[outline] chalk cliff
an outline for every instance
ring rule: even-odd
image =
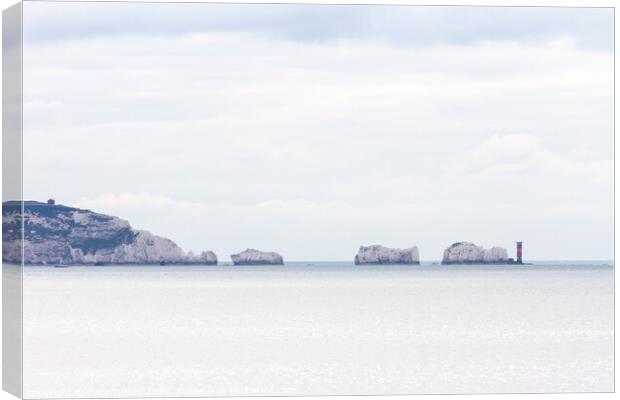
[[[231,258],[235,266],[236,265],[283,265],[283,259],[281,255],[275,252],[265,252],[254,249],[247,249],[239,253],[231,255]]]
[[[206,251],[197,256],[190,252],[186,253],[176,244],[169,239],[157,236],[147,231],[133,229],[128,222],[117,217],[96,213],[89,210],[29,201],[24,203],[24,263],[31,264],[217,264],[217,257],[212,251]],[[2,209],[3,221],[3,262],[19,262],[21,249],[20,242],[20,202],[5,202]]]
[[[419,264],[419,252],[417,247],[415,246],[405,249],[400,249],[390,248],[379,245],[373,245],[369,246],[361,246],[355,258],[355,265],[370,264]]]
[[[493,247],[490,249],[486,249],[469,242],[458,242],[453,244],[444,251],[442,264],[505,264],[513,262],[513,260],[508,258],[507,251],[505,248],[499,247]]]

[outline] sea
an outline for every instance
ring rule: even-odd
[[[565,262],[536,262],[532,265],[406,265],[356,266],[349,262],[292,262],[282,266],[115,266],[58,268],[27,266],[23,274],[23,370],[24,398],[106,397],[161,397],[487,393],[610,392],[614,390],[614,270],[612,261]]]

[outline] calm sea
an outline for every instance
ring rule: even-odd
[[[613,267],[610,261],[582,262],[543,262],[521,266],[444,266],[425,263],[419,266],[355,266],[350,262],[292,262],[282,266],[182,266],[26,267],[24,275],[24,385],[26,397],[101,397],[275,395],[542,392],[613,391]]]

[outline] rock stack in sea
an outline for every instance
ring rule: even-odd
[[[390,248],[379,245],[373,245],[369,246],[361,246],[355,258],[355,265],[372,264],[419,264],[419,252],[417,246],[414,246],[410,248],[402,249]]]
[[[231,255],[232,260],[234,265],[283,265],[283,257],[279,254],[275,252],[265,252],[254,249],[249,249],[249,248],[239,253]]]
[[[446,249],[443,255],[442,264],[507,264],[513,262],[513,260],[508,258],[507,251],[504,247],[493,247],[490,249],[486,249],[481,246],[478,246],[470,242],[456,242]]]
[[[172,240],[158,236],[143,230],[134,230],[128,222],[117,217],[93,212],[89,210],[33,201],[23,202],[24,209],[23,218],[24,230],[23,251],[25,264],[205,264],[212,265],[217,264],[217,256],[211,251],[205,251],[197,255],[190,252],[185,252]],[[3,261],[13,263],[21,263],[21,202],[5,202],[2,209],[3,239]]]

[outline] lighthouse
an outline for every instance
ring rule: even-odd
[[[521,264],[523,263],[522,258],[522,250],[523,242],[517,240],[516,245],[517,258],[516,262],[517,264]]]

